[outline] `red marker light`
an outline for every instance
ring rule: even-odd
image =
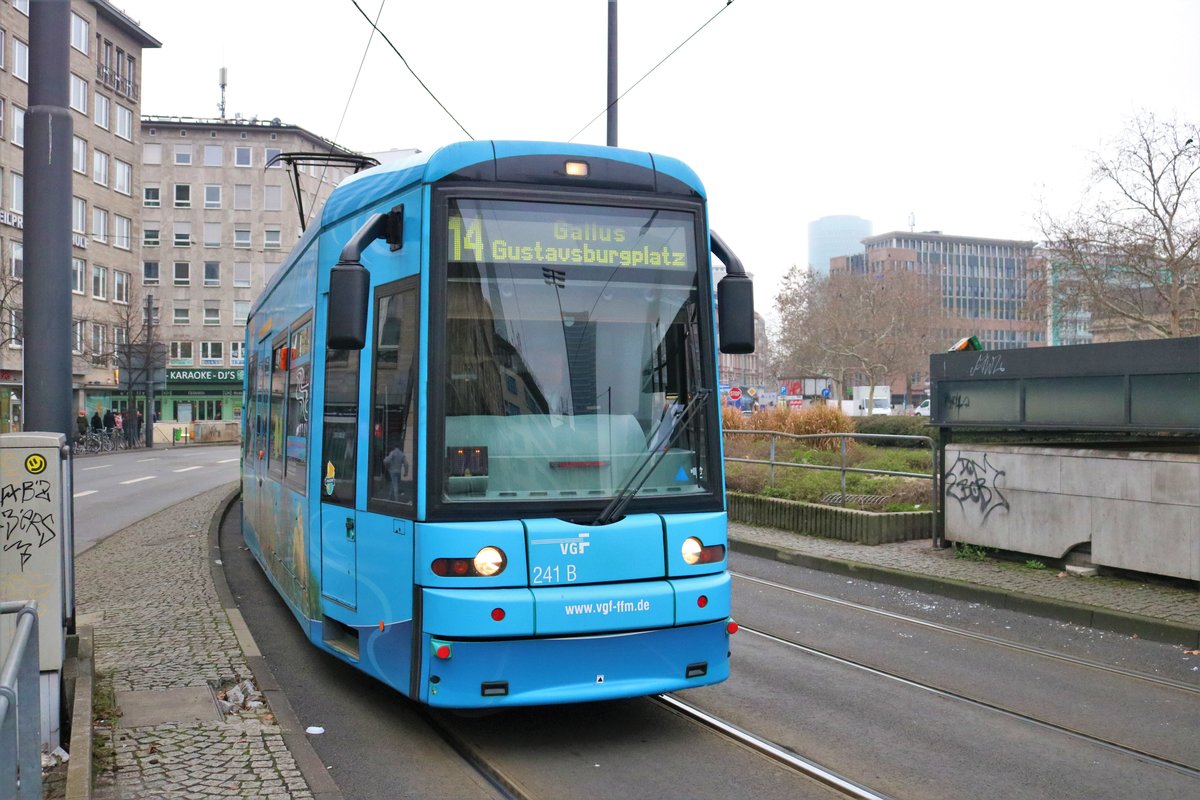
[[[697,598],[697,603],[698,607],[703,608],[707,607],[708,601],[708,597],[702,595]]]
[[[726,628],[728,634],[734,634],[738,632],[739,628],[738,624],[734,621],[730,620],[727,624]]]
[[[493,620],[498,622],[503,620],[506,616],[505,611],[501,608],[496,608],[491,611],[491,616]]]
[[[451,654],[451,648],[447,645],[443,644],[438,647],[435,652],[436,657],[444,660],[449,658]]]

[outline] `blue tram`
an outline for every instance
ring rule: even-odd
[[[720,682],[729,671],[730,601],[716,353],[753,351],[751,284],[740,263],[707,226],[704,189],[693,171],[677,160],[642,152],[573,144],[484,141],[458,144],[358,173],[341,184],[259,298],[248,319],[242,490],[244,539],[312,642],[421,703],[461,708],[577,702],[650,694]],[[714,287],[710,251],[730,273]]]

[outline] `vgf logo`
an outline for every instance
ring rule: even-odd
[[[586,549],[591,543],[587,541],[569,541],[565,542],[560,542],[560,549],[562,554],[567,554],[578,555],[583,554]]]
[[[558,538],[536,539],[530,543],[534,545],[558,545],[562,555],[583,555],[592,542],[588,541],[590,532],[579,532],[576,537],[568,538]]]

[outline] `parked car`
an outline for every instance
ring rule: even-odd
[[[927,398],[918,405],[912,413],[916,416],[930,416],[931,410],[931,400]]]

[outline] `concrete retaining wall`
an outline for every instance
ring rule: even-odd
[[[1076,545],[1091,543],[1091,562],[1101,565],[1200,581],[1200,453],[1133,452],[1009,445],[948,445],[946,451],[947,475],[945,493],[946,537],[950,540],[1060,559]]]
[[[931,537],[931,514],[927,512],[874,512],[840,508],[729,492],[727,496],[729,518],[734,521],[870,545]]]

